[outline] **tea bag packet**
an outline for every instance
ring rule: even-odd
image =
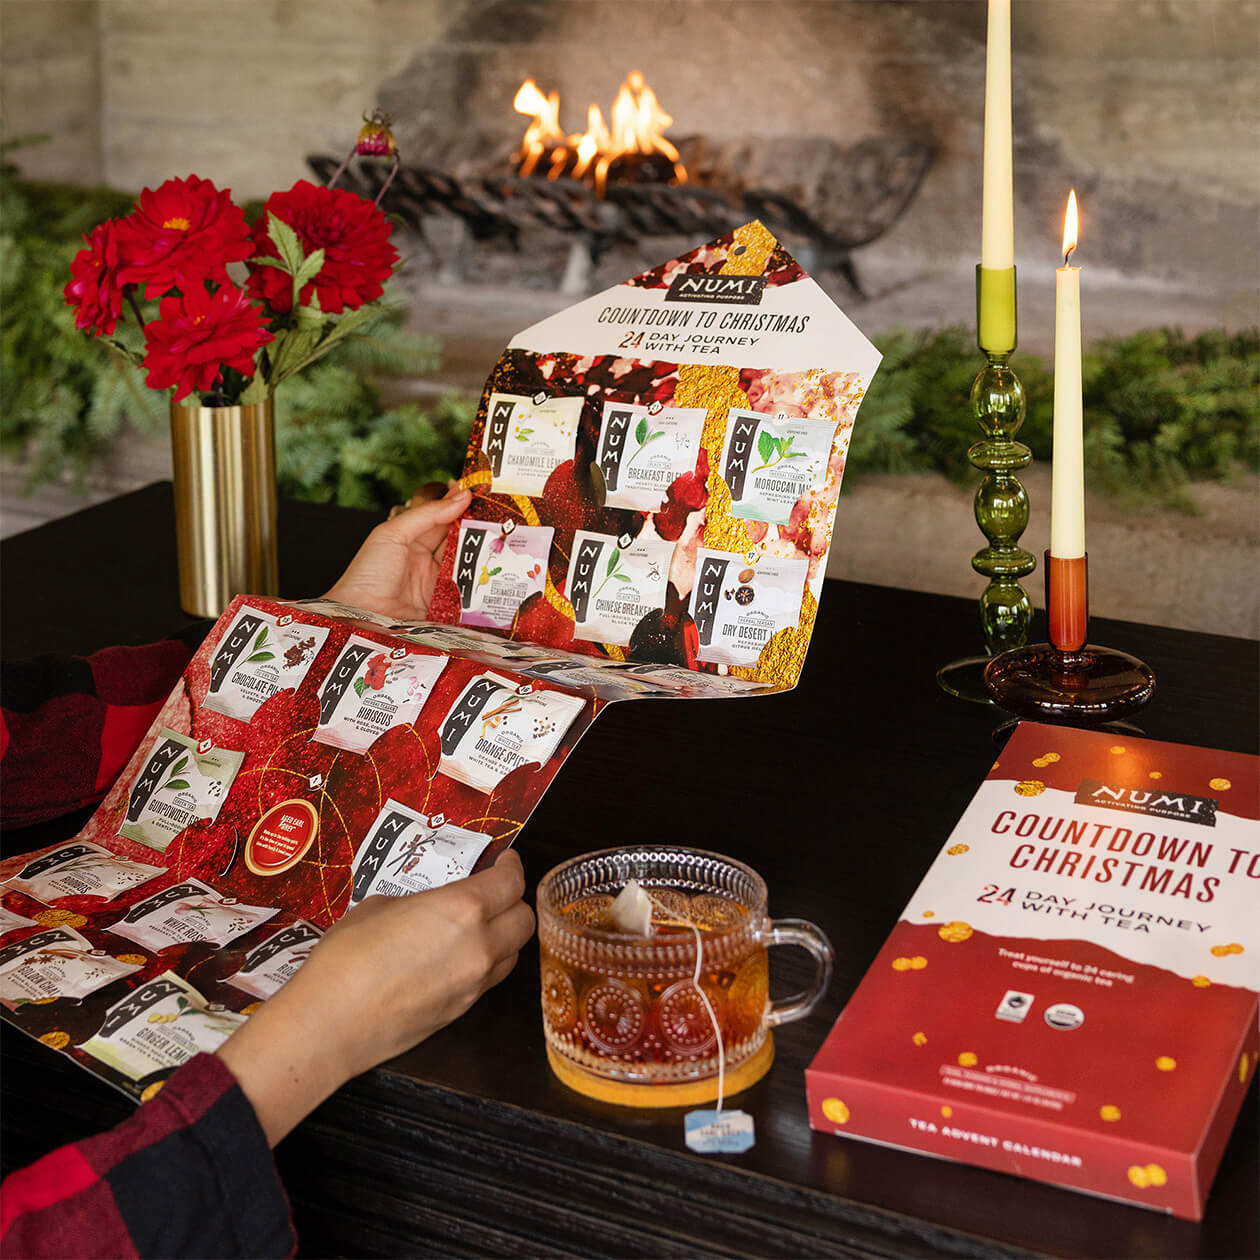
[[[241,609],[211,657],[209,686],[203,707],[248,722],[263,703],[279,692],[300,685],[328,635],[328,628],[298,623],[287,616],[278,618],[248,606]]]
[[[376,739],[390,729],[414,722],[448,662],[448,657],[410,652],[403,648],[391,649],[361,636],[350,635],[320,691],[320,720],[312,737],[316,742],[358,753],[366,752]]]
[[[226,983],[264,1000],[268,999],[296,973],[323,934],[319,929],[304,920],[298,920],[267,939],[247,956],[239,971],[225,979]]]
[[[489,794],[507,774],[523,765],[547,761],[586,702],[583,697],[551,691],[534,690],[531,684],[518,685],[509,679],[487,672],[476,677],[466,686],[442,724],[440,770],[449,777]]]
[[[278,908],[247,905],[223,896],[195,877],[169,887],[135,904],[124,917],[106,929],[155,951],[177,944],[201,942],[222,946],[272,918],[279,912]]]
[[[248,1017],[211,1005],[192,985],[172,972],[168,971],[139,987],[109,1009],[99,1031],[78,1047],[134,1082],[154,1073],[176,1068],[199,1053],[213,1053]]]
[[[125,814],[117,834],[163,852],[175,837],[194,821],[216,819],[244,757],[243,752],[215,747],[163,728],[145,765],[131,789]]]
[[[447,823],[441,816],[427,817],[390,798],[368,830],[367,838],[356,855],[352,869],[351,906],[371,895],[400,896],[440,886],[468,875],[490,841],[490,836]]]
[[[520,668],[527,676],[549,679],[566,685],[592,687],[602,696],[607,695],[622,697],[627,695],[672,694],[650,682],[637,679],[622,671],[600,666],[590,658],[564,658],[540,661]]]
[[[669,570],[675,543],[657,538],[624,539],[583,531],[575,532],[567,581],[567,596],[574,610],[574,638],[618,645],[627,645],[635,627],[644,616],[665,606]]]
[[[584,402],[583,396],[552,397],[542,392],[531,397],[494,392],[489,400],[481,447],[490,462],[492,478],[491,489],[494,493],[541,496],[550,475],[559,465],[574,458],[579,420]]]
[[[459,542],[453,576],[460,593],[460,621],[465,624],[510,629],[522,602],[531,595],[544,589],[554,530],[548,526],[517,526],[506,531],[503,524],[465,519],[460,523]]]
[[[291,601],[294,605],[314,612],[334,617],[361,621],[386,627],[392,619],[376,612],[357,608],[337,601],[320,598],[309,598],[300,600]]]
[[[23,927],[35,926],[37,921],[21,915],[0,905],[0,937]]]
[[[777,524],[788,523],[794,506],[803,495],[825,483],[837,420],[782,419],[754,411],[732,408],[729,412],[720,468],[721,474],[731,492],[731,514],[739,518]]]
[[[72,929],[65,927],[54,927],[0,950],[0,1002],[11,1009],[25,1002],[62,998],[80,999],[113,982],[140,969],[140,965],[124,962],[93,946],[88,940]]]
[[[34,859],[4,884],[48,905],[58,898],[70,896],[91,896],[110,900],[122,892],[140,885],[165,872],[166,868],[135,862],[116,855],[101,846],[86,842],[73,842]]]
[[[606,402],[604,406],[596,461],[605,487],[604,505],[653,512],[661,508],[671,484],[680,476],[694,471],[699,456],[701,434],[707,413],[704,408],[678,408]]]
[[[665,690],[672,694],[684,692],[694,696],[713,697],[726,697],[757,691],[761,685],[753,681],[695,671],[676,666],[650,663],[638,663],[633,665],[615,667],[612,671],[617,678],[636,679],[652,683],[654,687]]]
[[[760,558],[754,567],[743,557],[700,548],[697,553],[696,577],[689,607],[699,633],[698,660],[755,667],[761,650],[779,630],[798,625],[809,561],[804,558]]]

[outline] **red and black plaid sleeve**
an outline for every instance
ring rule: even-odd
[[[0,1252],[6,1257],[238,1257],[292,1256],[296,1239],[289,1208],[267,1141],[253,1110],[228,1069],[213,1055],[199,1055],[171,1076],[162,1091],[127,1120],[107,1133],[57,1149],[36,1163],[11,1175],[0,1188]]]

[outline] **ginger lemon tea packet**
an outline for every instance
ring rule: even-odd
[[[530,596],[544,590],[554,531],[548,527],[496,523],[465,519],[460,524],[454,579],[460,591],[461,603],[460,620],[462,624],[510,629],[521,604]]]
[[[227,977],[224,982],[264,1000],[268,999],[284,985],[299,969],[323,934],[317,927],[304,920],[298,920],[267,939],[248,954],[239,971]]]
[[[155,951],[179,944],[202,942],[223,946],[272,918],[279,912],[279,908],[243,904],[233,897],[223,897],[203,881],[191,877],[135,904],[123,918],[106,929]]]
[[[100,845],[80,841],[64,845],[29,862],[16,875],[5,881],[3,887],[19,891],[48,905],[61,897],[90,896],[109,900],[164,873],[166,868],[137,862],[118,856]]]
[[[39,1002],[63,998],[80,999],[113,982],[140,969],[141,964],[124,961],[96,948],[72,927],[60,926],[33,935],[0,950],[0,1003],[11,1009],[25,1002]]]

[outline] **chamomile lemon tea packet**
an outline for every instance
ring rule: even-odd
[[[36,920],[28,918],[0,905],[0,937],[23,927],[36,926]]]
[[[633,539],[578,530],[574,535],[566,592],[574,613],[574,638],[616,645],[628,645],[636,625],[649,614],[664,608],[674,542],[652,536]]]
[[[489,793],[514,769],[532,763],[545,763],[556,750],[566,731],[587,703],[582,696],[535,689],[534,684],[521,684],[487,671],[468,682],[440,727],[440,772],[484,793]]]
[[[699,633],[698,660],[740,666],[755,666],[763,648],[778,631],[798,625],[809,562],[804,558],[761,557],[752,565],[746,557],[700,548],[697,552],[696,580],[691,595],[690,611]]]
[[[490,463],[492,492],[537,497],[543,494],[548,479],[555,468],[574,458],[579,421],[584,403],[583,396],[554,397],[543,391],[531,396],[503,393],[492,393],[488,404],[481,448]]]
[[[329,633],[327,628],[296,622],[289,616],[276,617],[246,605],[239,612],[211,657],[209,687],[203,703],[205,708],[242,721],[250,721],[261,705],[279,692],[300,685]]]
[[[323,934],[318,928],[305,920],[299,919],[267,939],[248,954],[239,971],[225,978],[224,982],[263,1000],[270,998],[298,971]]]
[[[215,821],[244,757],[243,752],[213,746],[209,741],[198,741],[163,727],[150,755],[130,791],[124,818],[116,834],[163,852],[177,835],[195,821]]]
[[[60,847],[29,862],[19,872],[4,883],[4,887],[20,891],[40,902],[50,904],[58,898],[72,896],[91,896],[109,900],[164,873],[167,868],[136,862],[122,857],[97,844],[78,841]]]
[[[521,604],[530,596],[544,589],[554,531],[552,527],[515,525],[511,522],[497,523],[465,519],[460,524],[457,555],[453,576],[460,593],[460,620],[463,624],[510,629]]]
[[[445,657],[388,647],[357,635],[350,635],[320,691],[320,720],[311,738],[319,743],[363,754],[385,731],[414,722],[449,660]]]
[[[135,1082],[156,1072],[176,1068],[200,1053],[213,1053],[248,1017],[210,1004],[191,984],[168,970],[137,989],[109,1009],[99,1031],[78,1048]]]
[[[838,420],[795,419],[732,407],[729,412],[720,467],[721,474],[731,492],[731,514],[739,518],[777,524],[788,524],[794,506],[801,498],[825,483]]]
[[[703,408],[664,407],[657,403],[642,405],[609,401],[603,407],[596,463],[603,484],[605,505],[655,513],[664,503],[669,487],[678,477],[694,471],[699,457],[701,433],[708,412]]]
[[[140,969],[141,965],[121,960],[94,946],[75,930],[62,925],[36,934],[0,950],[0,1001],[11,1010],[25,1002],[63,998],[80,999],[113,982]]]
[[[446,822],[442,815],[426,816],[390,798],[375,819],[355,857],[351,872],[352,884],[350,904],[354,905],[371,895],[401,896],[441,886],[467,876],[492,839],[487,835]]]
[[[244,904],[231,897],[223,897],[201,880],[191,878],[167,888],[135,904],[124,917],[106,929],[155,951],[178,944],[202,941],[221,947],[274,917],[279,911],[278,907],[263,907]]]

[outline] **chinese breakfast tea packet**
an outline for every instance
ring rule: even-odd
[[[510,629],[521,604],[532,594],[543,591],[554,532],[552,527],[529,526],[494,523],[465,519],[460,524],[454,579],[460,591],[460,621],[464,624]]]
[[[429,818],[390,798],[377,816],[355,858],[352,869],[351,906],[371,895],[401,896],[450,883],[469,874],[481,854],[490,843],[490,836],[447,823],[439,816]]]
[[[123,858],[96,844],[81,841],[64,845],[31,861],[5,883],[4,887],[20,891],[38,901],[49,904],[62,896],[92,896],[108,900],[127,890],[143,884],[165,872],[166,867],[149,865]]]
[[[312,737],[316,742],[358,753],[366,752],[376,739],[390,729],[414,722],[446,665],[447,657],[410,652],[403,648],[392,649],[357,635],[350,635],[320,692],[320,720]]]
[[[158,740],[130,791],[123,821],[116,834],[164,852],[173,839],[192,823],[202,819],[212,821],[216,818],[243,760],[243,752],[209,746],[166,728],[161,728]]]
[[[0,1002],[11,1009],[25,1002],[64,998],[80,999],[113,982],[140,969],[141,965],[124,961],[96,948],[75,930],[67,927],[56,927],[36,934],[0,950]]]
[[[288,616],[278,618],[246,605],[241,609],[211,658],[209,687],[203,703],[204,707],[218,713],[245,721],[251,720],[261,705],[279,692],[300,685],[327,637],[328,628],[298,623]]]
[[[732,407],[729,413],[720,470],[731,493],[731,513],[738,518],[776,524],[787,524],[797,501],[825,483],[837,420],[790,419]]]
[[[78,1048],[135,1082],[153,1073],[178,1067],[199,1053],[213,1053],[248,1017],[225,1009],[215,1009],[191,984],[169,970],[138,988],[110,1008],[99,1031]]]
[[[574,458],[579,421],[584,403],[583,396],[554,397],[541,393],[531,397],[496,392],[490,397],[481,447],[491,464],[491,492],[537,497],[543,494],[548,479],[556,467]]]
[[[0,937],[23,927],[36,926],[36,920],[30,919],[0,905]]]
[[[763,557],[751,565],[744,557],[699,548],[697,554],[697,577],[691,596],[691,614],[696,623],[699,640],[698,660],[754,667],[763,648],[780,629],[797,626],[809,563],[806,558],[778,559]]]
[[[284,985],[298,970],[323,934],[318,928],[304,920],[298,920],[270,937],[248,954],[239,971],[225,979],[226,983],[264,1000],[268,999]]]
[[[659,403],[647,406],[606,401],[603,409],[596,463],[603,482],[605,505],[655,513],[663,504],[670,486],[679,476],[695,471],[701,447],[700,439],[707,412],[702,408],[662,407]]]
[[[575,533],[567,582],[567,595],[574,612],[574,638],[618,645],[627,645],[636,626],[649,613],[664,608],[670,564],[675,543],[654,537],[629,540],[580,530]]]
[[[453,779],[489,794],[505,776],[522,765],[547,762],[586,701],[580,696],[534,689],[529,683],[522,686],[489,671],[476,677],[466,686],[442,724],[440,770]]]
[[[178,944],[202,941],[221,947],[272,918],[279,912],[278,908],[247,905],[230,898],[224,898],[202,881],[192,878],[167,888],[135,904],[124,917],[106,929],[156,951]]]

